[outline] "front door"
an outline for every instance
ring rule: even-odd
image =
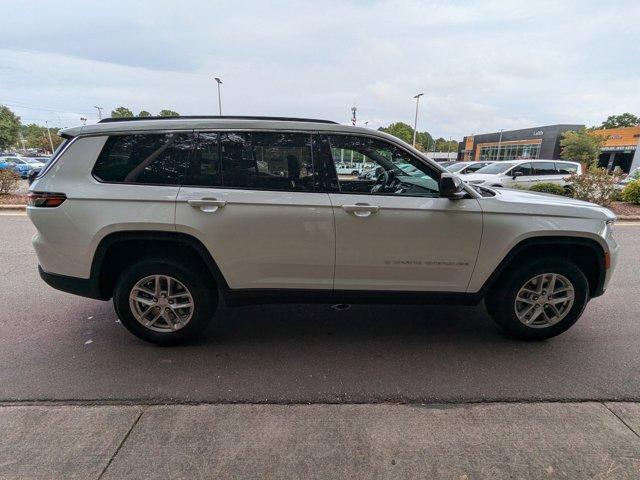
[[[310,134],[267,132],[210,132],[198,134],[196,147],[190,159],[185,181],[178,194],[176,209],[176,230],[196,237],[207,247],[231,289],[276,289],[281,288],[332,289],[334,258],[334,223],[332,209],[327,193],[318,193],[316,188],[317,178],[312,161]]]
[[[329,194],[335,217],[336,239],[336,261],[334,285],[335,290],[427,291],[465,292],[476,261],[482,230],[482,214],[478,201],[473,198],[454,200],[439,197],[438,182],[439,172],[399,146],[372,137],[334,134],[325,136],[318,148],[325,149],[317,156],[330,155],[335,160],[347,155],[356,161],[373,165],[371,175],[337,175],[339,192]]]

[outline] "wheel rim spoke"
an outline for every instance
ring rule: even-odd
[[[129,297],[129,303],[131,311],[138,322],[151,330],[167,333],[174,332],[184,327],[191,320],[194,310],[194,299],[190,292],[185,285],[175,278],[167,275],[151,275],[140,280],[132,287]]]
[[[562,274],[551,272],[536,275],[523,284],[516,295],[514,306],[516,316],[521,323],[531,328],[546,328],[556,324],[566,317],[573,305],[575,298],[575,293],[572,283]]]

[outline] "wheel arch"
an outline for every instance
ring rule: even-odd
[[[208,250],[197,238],[184,233],[160,231],[125,231],[108,234],[99,242],[92,261],[90,278],[95,282],[97,290],[101,298],[106,300],[111,298],[115,282],[120,272],[135,259],[157,255],[185,259],[203,265],[213,281],[221,291],[226,292],[229,288],[227,283],[220,269]],[[174,248],[171,252],[167,252],[168,247]]]
[[[602,294],[606,273],[606,254],[604,249],[598,241],[587,237],[563,236],[541,236],[527,238],[514,245],[494,270],[482,286],[480,291],[483,297],[490,290],[507,270],[515,266],[516,262],[530,254],[538,256],[546,254],[567,258],[576,263],[586,276],[589,283],[589,290],[590,298],[596,297]]]

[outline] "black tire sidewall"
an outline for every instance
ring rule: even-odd
[[[117,314],[123,325],[133,334],[146,341],[162,345],[172,345],[184,343],[191,341],[205,328],[213,316],[217,305],[217,289],[210,277],[205,271],[192,265],[186,265],[176,261],[161,259],[146,259],[132,265],[123,271],[116,283],[113,298],[114,306]],[[194,304],[194,310],[191,320],[181,329],[171,333],[158,332],[148,329],[138,322],[131,311],[129,304],[129,295],[132,288],[142,278],[156,274],[172,276],[184,284],[193,296]]]
[[[487,297],[485,303],[489,313],[496,323],[512,336],[526,340],[543,340],[561,334],[569,328],[580,318],[589,299],[589,286],[588,281],[584,274],[573,262],[563,259],[555,258],[540,258],[521,268],[514,266],[503,276]],[[572,283],[575,295],[574,302],[568,314],[559,322],[549,327],[543,328],[535,328],[529,327],[520,322],[515,313],[514,305],[516,296],[521,287],[529,280],[535,276],[544,273],[556,273],[564,276]]]

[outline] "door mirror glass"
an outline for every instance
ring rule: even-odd
[[[448,173],[442,173],[440,179],[440,196],[444,198],[456,199],[460,199],[464,197],[466,193],[463,187],[462,180],[454,174]]]
[[[512,174],[512,178],[516,179],[515,178],[523,176],[523,172],[518,170],[519,171],[514,171]]]

